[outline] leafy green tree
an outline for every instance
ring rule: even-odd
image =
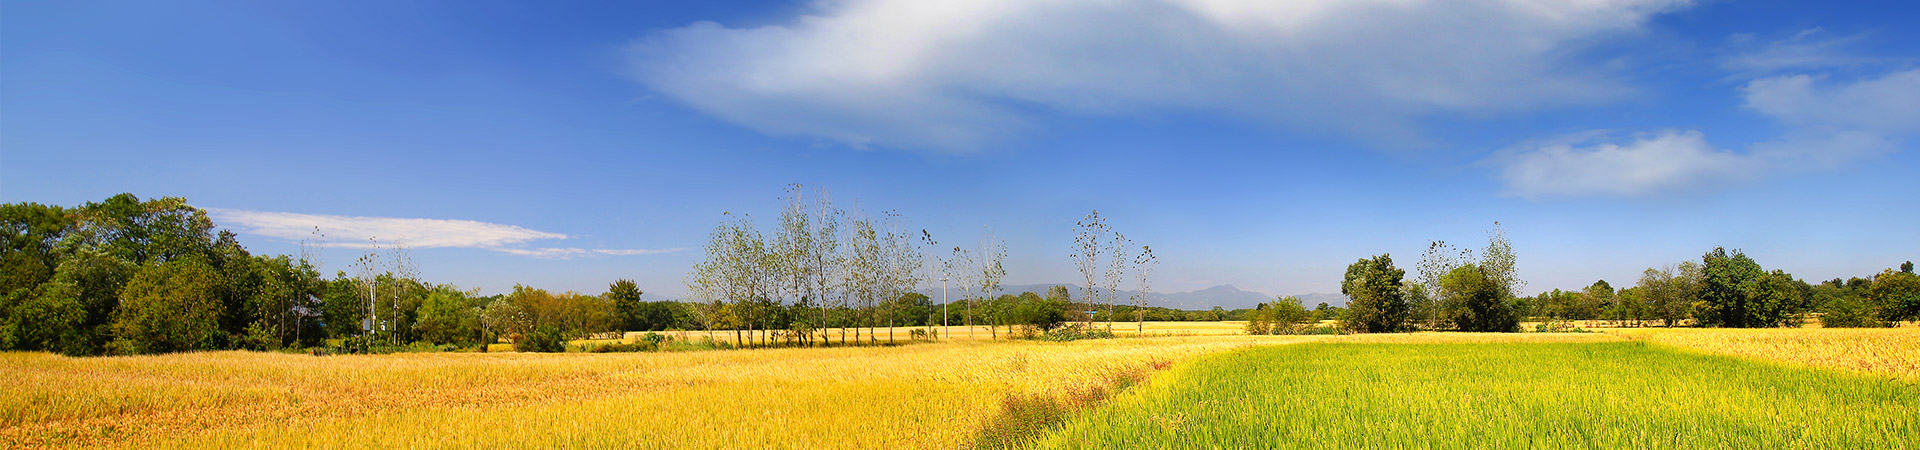
[[[1342,286],[1342,293],[1352,298],[1345,327],[1356,332],[1394,332],[1404,330],[1410,314],[1409,307],[1405,299],[1404,270],[1395,268],[1389,254],[1383,254],[1368,258],[1363,258],[1348,267]]]
[[[1818,285],[1814,291],[1815,303],[1819,305],[1822,328],[1863,328],[1886,327],[1893,325],[1883,319],[1884,316],[1858,293],[1844,287],[1844,282]]]
[[[1614,308],[1616,301],[1616,294],[1612,286],[1604,280],[1598,280],[1585,289],[1577,307],[1575,316],[1580,319],[1595,319],[1610,318],[1607,313]]]
[[[1313,313],[1303,307],[1297,297],[1280,297],[1277,301],[1259,304],[1254,311],[1249,312],[1247,330],[1248,334],[1256,335],[1277,334],[1293,334],[1298,332],[1307,324],[1313,320]]]
[[[1883,320],[1890,322],[1913,320],[1920,320],[1920,276],[1910,271],[1895,272],[1888,270],[1875,277],[1871,285],[1867,286],[1865,295],[1869,302],[1879,307]],[[1902,267],[1908,270],[1910,265]]]
[[[0,346],[15,350],[36,351],[45,350],[73,354],[75,349],[85,349],[87,339],[82,327],[87,311],[81,306],[79,298],[83,295],[80,288],[70,281],[56,280],[42,285],[38,295],[29,296],[9,306],[10,311],[4,322],[0,322]],[[24,294],[32,291],[20,290]]]
[[[418,311],[418,316],[413,325],[416,335],[422,341],[437,344],[471,345],[481,338],[480,310],[467,298],[466,294],[448,286],[441,286],[431,290]]]
[[[1020,295],[1016,313],[1016,320],[1022,327],[1024,334],[1030,337],[1035,334],[1051,331],[1060,327],[1068,321],[1068,308],[1071,303],[1064,286],[1055,286],[1049,289],[1049,296],[1043,298],[1033,292],[1027,292]]]
[[[1771,293],[1772,286],[1762,286],[1768,275],[1758,264],[1738,250],[1729,253],[1723,248],[1716,248],[1704,255],[1702,263],[1704,276],[1699,295],[1698,317],[1704,325],[1746,328],[1778,326],[1785,321],[1784,309],[1774,301],[1781,299]]]
[[[1646,307],[1650,316],[1661,320],[1663,326],[1671,327],[1688,318],[1691,311],[1699,266],[1691,262],[1687,262],[1680,265],[1678,270],[1671,266],[1659,269],[1648,268],[1643,274],[1637,285],[1642,302]]]
[[[337,271],[335,279],[325,282],[320,295],[320,318],[328,335],[335,338],[345,338],[359,334],[363,327],[363,322],[367,316],[367,303],[364,295],[367,291],[361,280],[350,276],[343,271]]]
[[[642,310],[642,292],[634,281],[627,279],[620,279],[611,284],[608,291],[603,297],[612,302],[614,308],[618,313],[622,331],[643,331],[652,329],[646,323],[647,316]]]
[[[1473,332],[1518,332],[1518,318],[1513,312],[1509,301],[1498,281],[1490,278],[1485,270],[1473,263],[1455,268],[1441,280],[1442,296],[1457,307],[1449,309],[1455,312],[1448,318],[1457,330]]]
[[[924,326],[930,324],[929,319],[934,313],[932,301],[927,295],[917,292],[907,292],[896,298],[893,303],[894,320],[903,326]]]
[[[116,338],[111,345],[112,352],[120,354],[155,353],[216,348],[222,306],[219,301],[222,279],[213,268],[196,258],[182,258],[143,265],[121,291],[121,301],[113,326]]]

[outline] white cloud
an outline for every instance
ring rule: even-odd
[[[1497,113],[1566,104],[1607,101],[1628,91],[1594,69],[1570,62],[1569,55],[1599,38],[1637,31],[1651,15],[1686,5],[1685,0],[1592,0],[1571,2],[1514,0],[1450,2],[1407,0],[1234,1],[1224,0],[987,0],[960,2],[909,0],[848,0],[817,2],[812,13],[782,25],[734,29],[707,21],[653,33],[634,43],[632,76],[656,91],[716,117],[771,134],[815,137],[855,145],[962,151],[979,148],[1032,127],[1030,110],[1083,114],[1126,114],[1147,111],[1200,111],[1390,143],[1417,141],[1410,119],[1432,113]]]
[[[1500,162],[1502,175],[1509,188],[1509,193],[1530,198],[1564,195],[1610,194],[1615,195],[1638,195],[1710,181],[1719,181],[1748,172],[1753,164],[1746,157],[1712,147],[1698,131],[1666,131],[1660,133],[1638,136],[1626,144],[1595,142],[1605,134],[1593,133],[1527,149]]]
[[[1721,63],[1722,67],[1748,78],[1783,70],[1805,70],[1855,66],[1872,63],[1875,59],[1856,54],[1849,48],[1868,37],[1864,33],[1841,36],[1834,36],[1820,28],[1811,28],[1800,31],[1785,39],[1761,42],[1752,35],[1735,35],[1732,40],[1736,50]]]
[[[1742,88],[1746,107],[1770,116],[1792,126],[1836,130],[1844,130],[1896,134],[1920,131],[1920,68],[1839,85],[1822,85],[1825,77],[1803,74],[1770,77],[1753,80]]]
[[[567,258],[590,255],[636,255],[678,252],[681,248],[658,250],[632,249],[526,248],[517,247],[535,241],[569,239],[568,235],[534,230],[517,226],[465,220],[324,215],[208,208],[209,212],[218,223],[235,228],[237,232],[289,240],[313,240],[316,226],[325,237],[313,243],[326,247],[367,248],[400,245],[416,249],[433,248],[477,248],[518,255],[551,258]]]
[[[554,258],[563,259],[591,255],[639,255],[673,253],[687,250],[683,248],[661,249],[593,249],[571,248],[496,248],[495,250],[511,254],[544,258]]]
[[[1530,145],[1491,160],[1500,170],[1510,194],[1531,198],[1590,195],[1639,195],[1764,173],[1828,169],[1896,150],[1903,137],[1920,131],[1920,68],[1846,83],[1822,85],[1823,78],[1804,74],[1778,76],[1756,79],[1741,88],[1748,108],[1780,121],[1788,130],[1779,138],[1750,145],[1745,152],[1716,149],[1698,131],[1666,132],[1640,137],[1628,145],[1606,143],[1583,147],[1567,142]],[[1592,135],[1569,139],[1577,142]]]

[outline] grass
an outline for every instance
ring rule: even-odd
[[[1793,367],[1683,351],[1637,342],[1584,343],[1412,344],[1317,344],[1249,349],[1190,361],[1097,409],[1075,417],[1039,443],[1042,448],[1513,448],[1518,447],[1637,448],[1910,448],[1920,441],[1920,386],[1836,371]]]

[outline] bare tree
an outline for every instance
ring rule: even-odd
[[[963,314],[964,326],[971,335],[974,280],[978,278],[981,272],[973,271],[975,258],[972,251],[956,246],[944,263],[946,269],[945,271],[960,291],[962,299],[966,306]]]
[[[905,232],[905,218],[896,211],[889,211],[886,215],[886,233],[883,241],[888,272],[886,279],[885,299],[888,307],[887,320],[889,328],[889,343],[894,342],[893,328],[896,324],[899,302],[905,294],[912,291],[920,281],[920,271],[923,266],[921,252],[915,243],[914,237]]]
[[[1134,260],[1134,272],[1137,281],[1136,298],[1137,335],[1144,336],[1144,316],[1147,306],[1147,301],[1150,290],[1150,278],[1152,269],[1158,262],[1150,247],[1143,245],[1139,254]]]
[[[1006,253],[1005,243],[999,239],[991,227],[986,227],[980,245],[979,254],[981,258],[979,265],[976,269],[978,273],[977,278],[973,278],[979,289],[979,298],[990,298],[998,293],[1006,273],[1003,263]],[[997,330],[990,325],[990,332],[992,337],[997,339]]]
[[[1094,292],[1096,288],[1096,278],[1101,275],[1100,256],[1103,238],[1111,229],[1095,209],[1084,218],[1076,224],[1076,238],[1071,256],[1083,277],[1085,290],[1082,297],[1087,299],[1090,305],[1097,301]],[[1089,314],[1086,325],[1089,329],[1092,325],[1092,316]]]
[[[1131,242],[1122,233],[1114,232],[1109,238],[1106,252],[1110,260],[1106,267],[1103,287],[1106,293],[1108,318],[1107,331],[1111,334],[1113,323],[1117,320],[1115,309],[1117,301],[1117,290],[1123,279],[1129,258],[1128,250],[1131,246]]]
[[[1416,300],[1417,304],[1413,305],[1413,316],[1427,329],[1438,329],[1444,319],[1441,279],[1456,268],[1474,263],[1472,250],[1455,248],[1444,241],[1432,241],[1417,265],[1419,286],[1422,291]]]

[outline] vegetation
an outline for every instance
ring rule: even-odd
[[[1283,334],[1297,334],[1305,331],[1309,324],[1316,323],[1313,313],[1304,308],[1297,297],[1282,297],[1278,301],[1260,304],[1248,314],[1246,329],[1247,334],[1254,335]]]
[[[1237,448],[1424,447],[1464,448],[1563,447],[1722,447],[1755,448],[1807,447],[1898,448],[1919,436],[1920,386],[1820,370],[1790,368],[1654,348],[1637,343],[1582,343],[1574,344],[1312,344],[1252,349],[1196,360],[1154,380],[1151,385],[1073,419],[1040,443],[1043,448],[1195,447]]]
[[[1403,279],[1405,271],[1394,267],[1392,259],[1386,253],[1369,258],[1362,259],[1348,267],[1341,291],[1351,299],[1344,323],[1349,330],[1364,333],[1394,332],[1404,330],[1409,323],[1410,309],[1406,297]]]
[[[806,448],[843,447],[966,448],[1003,415],[1005,398],[1017,397],[1057,402],[1093,388],[1117,393],[1116,380],[1177,361],[1250,345],[1292,342],[1299,337],[1212,336],[1090,340],[1062,343],[1027,341],[956,341],[917,345],[771,349],[749,352],[717,352],[514,354],[426,353],[318,357],[266,352],[196,352],[134,358],[62,358],[42,353],[0,353],[0,426],[0,441],[16,445],[339,448],[344,447],[469,447]]]

